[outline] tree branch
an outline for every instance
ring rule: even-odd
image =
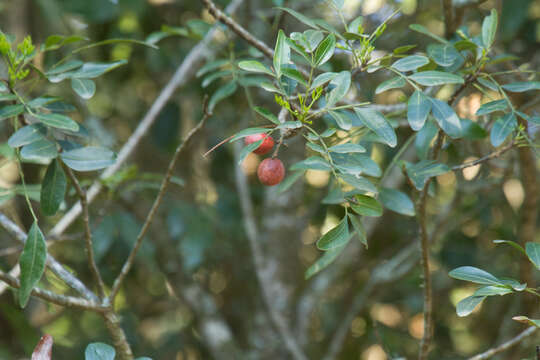
[[[41,299],[61,306],[68,307],[77,308],[85,310],[90,310],[98,312],[102,312],[106,309],[99,304],[82,298],[57,294],[47,290],[36,287],[33,287],[31,294],[34,296]],[[17,289],[21,286],[19,280],[7,273],[0,271],[0,279],[10,286]]]
[[[484,352],[476,355],[467,360],[481,360],[488,359],[495,355],[508,349],[518,344],[525,339],[535,333],[538,329],[537,327],[531,326],[519,334],[515,337],[500,345]]]
[[[103,298],[105,294],[105,285],[96,264],[94,253],[92,235],[90,227],[89,210],[86,192],[82,189],[78,180],[72,170],[61,161],[60,163],[64,170],[68,175],[72,183],[75,188],[79,198],[83,213],[83,218],[85,233],[85,244],[86,248],[88,265],[97,285],[100,298]]]
[[[515,144],[513,141],[511,142],[505,146],[481,158],[465,163],[451,167],[452,171],[457,171],[470,167],[483,163],[498,157],[500,156],[509,150],[512,149]]]
[[[55,275],[56,275],[65,283],[70,287],[79,293],[88,300],[95,302],[100,302],[96,295],[83,284],[80,280],[67,270],[51,255],[47,253],[47,265]],[[27,234],[5,215],[0,212],[0,225],[15,237],[19,242],[23,244],[26,242]]]
[[[179,158],[186,148],[190,141],[203,127],[211,114],[207,108],[207,98],[205,97],[203,105],[203,115],[202,119],[186,136],[182,142],[177,148],[169,164],[165,177],[162,182],[157,196],[136,239],[135,244],[131,251],[118,276],[115,280],[110,294],[105,303],[114,303],[114,299],[118,292],[125,277],[130,270],[146,233],[148,230],[160,205],[165,194],[173,174],[174,169]]]

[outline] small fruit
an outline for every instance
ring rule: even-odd
[[[256,142],[264,138],[264,139],[260,146],[252,152],[261,155],[267,154],[272,149],[274,145],[274,141],[272,137],[264,133],[257,133],[259,134],[255,134],[247,136],[244,140],[246,145]]]
[[[271,158],[267,158],[262,161],[259,165],[257,172],[258,177],[261,183],[267,186],[273,186],[279,184],[283,179],[285,175],[285,169],[283,164],[281,160]]]

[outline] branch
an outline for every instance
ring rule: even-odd
[[[474,166],[498,157],[500,156],[512,148],[515,144],[513,141],[501,148],[481,158],[459,165],[457,165],[451,168],[452,171],[457,171],[470,167]]]
[[[87,300],[82,298],[62,295],[54,293],[50,291],[36,287],[33,287],[31,294],[34,296],[46,301],[62,306],[82,309],[87,310],[92,310],[97,312],[101,312],[105,311],[105,308],[95,302]],[[10,286],[17,289],[21,286],[19,280],[7,273],[0,271],[0,279]]]
[[[61,161],[60,163],[64,170],[68,175],[80,199],[80,203],[82,207],[85,232],[85,242],[87,254],[87,260],[92,274],[97,284],[100,298],[103,298],[105,293],[105,285],[96,264],[94,253],[92,235],[90,227],[89,212],[87,197],[86,192],[82,189],[78,180],[72,170]]]
[[[270,288],[271,284],[268,283],[266,278],[263,273],[268,271],[263,253],[258,240],[259,232],[253,214],[253,205],[250,198],[249,187],[246,177],[240,166],[235,166],[236,185],[238,193],[244,221],[244,227],[251,249],[254,261],[255,272],[261,288],[262,297],[270,316],[270,318],[277,330],[288,351],[295,360],[307,360],[306,356],[296,341],[292,333],[281,314],[273,306]],[[237,142],[235,145],[235,158],[238,159],[241,148],[241,144]]]
[[[441,0],[442,4],[444,16],[445,28],[445,38],[449,39],[454,32],[455,31],[455,27],[453,13],[453,7],[452,0]]]
[[[105,170],[100,177],[101,180],[109,177],[116,173],[123,165],[136,149],[142,139],[148,132],[150,128],[163,108],[174,94],[177,89],[187,83],[190,79],[191,74],[197,69],[197,66],[203,56],[207,56],[219,48],[216,46],[210,46],[211,42],[217,34],[218,26],[216,25],[205,36],[186,56],[170,80],[162,90],[146,114],[140,121],[136,129],[118,153],[115,163]],[[74,221],[83,212],[79,201],[59,220],[50,232],[49,236],[56,237],[62,234]],[[103,188],[102,182],[98,180],[88,189],[87,196],[87,200],[89,204],[93,201]],[[245,0],[232,0],[225,10],[229,13],[234,13]]]
[[[141,245],[145,235],[149,228],[160,205],[165,194],[173,174],[177,161],[186,148],[192,138],[202,129],[210,115],[207,108],[207,97],[205,97],[203,105],[203,115],[202,119],[186,136],[182,142],[177,148],[170,162],[164,179],[161,184],[159,192],[136,239],[135,244],[122,268],[120,273],[115,280],[110,294],[106,301],[107,302],[112,304],[126,275],[130,271],[138,251]]]
[[[47,265],[55,275],[56,275],[65,283],[70,287],[79,293],[88,300],[92,301],[97,303],[99,301],[95,294],[84,285],[80,280],[67,270],[51,255],[47,253]],[[26,242],[27,234],[5,215],[0,212],[0,226],[1,226],[15,237],[19,242],[23,244]]]
[[[467,360],[481,360],[488,359],[495,355],[508,349],[518,344],[522,341],[536,332],[539,329],[535,326],[531,326],[519,334],[515,337],[500,345],[494,348],[488,350],[482,353],[475,355]]]

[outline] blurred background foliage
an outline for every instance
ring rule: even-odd
[[[201,154],[224,138],[255,121],[244,92],[240,91],[218,105],[204,132],[180,163],[175,181],[119,297],[117,306],[134,352],[158,359],[208,359],[214,357],[211,342],[201,332],[206,322],[221,318],[234,336],[234,348],[243,351],[238,358],[232,345],[222,350],[221,359],[284,359],[289,358],[267,315],[255,274],[251,251],[243,229],[243,218],[235,183],[234,146],[224,145],[204,159]],[[39,90],[52,95],[65,95],[77,107],[95,142],[117,149],[126,141],[178,65],[208,29],[213,18],[194,0],[0,0],[0,25],[21,40],[27,33],[39,44],[52,34],[78,34],[95,41],[121,37],[143,40],[164,26],[181,27],[190,35],[162,39],[157,50],[126,43],[94,48],[81,53],[85,61],[129,60],[128,64],[97,80],[97,95],[86,103],[72,96],[67,84]],[[253,176],[260,158],[252,153],[242,165],[249,178],[265,256],[276,260],[276,273],[282,284],[275,299],[311,359],[321,359],[348,311],[367,282],[374,266],[410,244],[418,234],[414,219],[386,211],[369,238],[369,251],[354,243],[343,259],[310,280],[304,280],[304,270],[320,256],[314,245],[320,234],[335,225],[342,215],[340,207],[318,203],[327,193],[328,176],[309,170],[304,181],[283,194],[268,193]],[[519,275],[517,254],[494,247],[493,239],[515,239],[523,195],[515,153],[511,152],[501,159],[457,173],[448,173],[437,178],[437,196],[428,206],[428,216],[437,226],[433,255],[436,336],[432,359],[462,359],[507,338],[524,327],[510,320],[520,306],[520,297],[489,299],[468,318],[457,318],[454,304],[474,291],[474,287],[449,279],[447,271],[461,265],[474,265],[494,273]],[[200,78],[193,76],[168,103],[131,161],[116,178],[108,180],[109,189],[92,205],[92,224],[98,261],[106,283],[111,284],[127,254],[154,196],[171,154],[183,135],[200,119],[203,95],[219,88],[219,80],[203,89]],[[389,358],[414,358],[422,331],[422,299],[420,271],[416,266],[398,281],[376,287],[352,319],[339,359],[381,360]],[[6,290],[0,301],[0,359],[26,358],[42,333],[54,335],[54,359],[79,359],[89,341],[111,342],[101,320],[96,314],[66,309],[33,300],[23,312],[18,308],[11,292]],[[408,24],[419,23],[441,36],[445,29],[439,0],[345,0],[347,21],[364,14],[366,28],[373,28],[397,8],[402,8],[376,44],[380,54],[402,45],[415,44],[425,51],[426,37],[408,29]],[[540,0],[487,1],[468,9],[462,22],[474,35],[480,31],[481,19],[495,6],[501,15],[497,52],[515,54],[532,69],[540,69]],[[290,32],[304,29],[303,25],[273,7],[283,5],[339,25],[339,20],[323,1],[246,0],[234,17],[267,43],[273,45],[278,27]],[[86,280],[90,280],[82,247],[82,223],[78,223],[50,247],[50,252]],[[207,60],[254,56],[247,45],[223,29],[206,53]],[[404,100],[402,89],[373,96],[375,87],[386,77],[361,73],[356,84],[361,99],[387,105]],[[459,116],[472,118],[484,99],[473,87],[458,103]],[[32,223],[21,198],[5,200],[1,207],[26,228]],[[288,166],[306,151],[300,141],[292,139],[281,156]],[[0,169],[1,187],[10,187],[20,182],[12,163],[3,163]],[[384,169],[395,149],[374,145],[369,154]],[[272,97],[258,88],[248,88],[254,103],[276,110]],[[535,339],[499,359],[533,358]],[[0,250],[0,266],[6,271],[17,261],[17,252]],[[458,147],[447,150],[445,161],[455,163],[463,160]],[[43,176],[41,167],[28,165],[29,184]],[[48,271],[43,281],[63,292],[62,284]],[[0,234],[3,250],[16,245],[6,233]],[[59,59],[47,56],[36,60],[41,68]],[[45,233],[54,223],[54,217],[41,225]],[[312,300],[308,314],[303,311],[307,300]],[[67,198],[69,204],[77,198],[72,191]],[[340,69],[339,59],[328,66]],[[400,133],[400,144],[410,134]],[[481,154],[469,142],[470,152]],[[2,142],[10,134],[3,129]],[[226,1],[217,2],[224,9]]]

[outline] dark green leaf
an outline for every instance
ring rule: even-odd
[[[512,290],[507,287],[499,286],[487,286],[477,289],[473,295],[474,296],[492,296],[497,295],[501,296],[509,294],[513,292]]]
[[[498,18],[496,9],[491,9],[491,12],[489,16],[485,17],[482,26],[482,41],[486,49],[490,49],[494,41],[497,29],[498,22]]]
[[[279,124],[281,125],[276,126],[275,129],[297,129],[302,127],[303,126],[302,122],[298,121],[286,121],[282,123]]]
[[[364,195],[355,195],[356,203],[351,203],[351,207],[357,214],[366,216],[377,217],[381,216],[383,212],[383,209],[380,203],[375,199],[371,197]]]
[[[285,178],[277,187],[277,193],[281,193],[286,191],[287,190],[297,181],[304,175],[304,171],[298,171],[288,174]]]
[[[540,90],[540,81],[530,81],[526,82],[516,82],[503,85],[501,86],[506,90],[512,92],[524,92],[532,90]]]
[[[540,243],[532,242],[527,242],[525,248],[527,255],[531,262],[535,265],[538,270],[540,270]]]
[[[298,20],[306,25],[315,29],[319,29],[319,27],[313,20],[298,12],[292,9],[283,7],[276,7],[279,9],[285,11],[294,17]]]
[[[394,49],[393,52],[395,54],[401,54],[407,52],[412,49],[413,49],[418,46],[416,45],[403,45],[405,46],[401,46]]]
[[[462,131],[462,137],[466,139],[473,140],[477,140],[484,139],[488,135],[487,131],[476,122],[473,122],[472,120],[464,118],[465,119],[461,119]]]
[[[325,63],[331,58],[334,52],[336,43],[336,39],[334,34],[330,34],[320,43],[315,52],[314,59],[314,65],[317,66],[323,65]]]
[[[364,227],[359,216],[349,213],[348,215],[351,223],[360,241],[366,248],[367,250],[368,246],[368,245],[365,228]]]
[[[447,103],[440,100],[434,98],[430,98],[432,105],[432,111],[433,115],[437,122],[444,132],[452,138],[458,138],[462,136],[462,130],[461,123],[459,118],[453,109]]]
[[[389,188],[381,188],[379,194],[379,199],[383,205],[385,207],[395,212],[408,216],[414,216],[415,212],[414,205],[410,198],[404,193],[398,190]]]
[[[305,275],[305,279],[308,279],[330,265],[338,256],[342,253],[346,246],[346,244],[333,248],[327,251],[314,263],[306,270]]]
[[[367,179],[363,177],[349,174],[339,174],[338,176],[342,179],[347,183],[352,186],[356,189],[364,192],[368,192],[377,193],[378,191],[376,187]]]
[[[13,148],[23,146],[39,140],[44,139],[47,131],[45,127],[41,124],[32,124],[21,128],[11,135],[8,141],[8,145]]]
[[[234,135],[229,141],[229,142],[233,142],[237,140],[248,136],[251,135],[262,133],[267,133],[271,131],[272,130],[268,128],[254,127],[255,128],[250,128],[244,129]]]
[[[17,100],[17,96],[12,94],[0,94],[0,102],[7,101]],[[0,84],[2,84],[1,82]]]
[[[420,159],[425,159],[427,158],[431,142],[438,132],[438,128],[433,121],[429,120],[431,121],[427,121],[417,134],[415,141],[415,147],[417,155]]]
[[[221,71],[218,71],[211,73],[204,77],[200,85],[204,88],[208,87],[211,84],[215,81],[219,79],[228,77],[232,75],[232,70],[225,70]]]
[[[85,360],[115,360],[115,349],[107,344],[97,342],[99,343],[92,343],[87,346],[85,350]]]
[[[468,266],[464,266],[455,269],[449,272],[449,276],[456,279],[462,280],[484,285],[505,285],[502,281],[491,274],[483,270],[479,269],[475,267]]]
[[[94,80],[79,78],[71,78],[71,86],[74,91],[81,97],[86,100],[92,98],[95,93],[96,87]]]
[[[14,104],[16,105],[11,105],[3,106],[0,110],[0,120],[4,120],[5,119],[17,116],[23,113],[25,109],[23,105],[21,104]]]
[[[477,110],[476,114],[477,116],[484,115],[497,111],[505,111],[508,107],[507,101],[503,99],[504,100],[497,100],[489,102],[482,104],[480,108]]]
[[[78,123],[76,122],[66,115],[53,113],[39,113],[34,116],[44,124],[48,126],[60,129],[69,130],[74,132],[78,131],[79,127]]]
[[[317,88],[334,79],[338,74],[339,73],[331,72],[327,72],[319,75],[313,80],[311,87],[311,89],[313,89]]]
[[[412,30],[421,33],[430,37],[444,44],[448,43],[448,41],[441,37],[430,32],[428,29],[421,25],[417,24],[412,24],[408,27]]]
[[[362,146],[358,144],[352,143],[344,143],[346,144],[341,144],[335,145],[329,148],[329,151],[337,153],[361,153],[366,152],[366,149]]]
[[[410,79],[416,82],[421,85],[428,86],[434,86],[446,84],[464,84],[464,79],[460,76],[450,73],[431,70],[426,71],[415,73],[409,76],[409,80]]]
[[[538,328],[540,328],[540,319],[531,319],[525,316],[513,316],[512,319],[519,322],[534,326]]]
[[[439,65],[444,67],[448,67],[454,64],[454,63],[460,56],[459,52],[455,48],[453,45],[449,44],[444,45],[436,44],[431,44],[427,49],[428,55]]]
[[[89,79],[98,77],[114,69],[127,63],[126,59],[114,62],[108,63],[94,63],[90,62],[84,63],[81,67],[76,70],[72,71],[59,73],[58,75],[51,76],[49,72],[47,75],[51,82],[58,82],[68,78],[78,78]]]
[[[499,90],[498,86],[492,81],[486,78],[477,78],[477,81],[482,85],[490,90],[498,92]]]
[[[324,234],[316,243],[318,249],[326,251],[345,245],[350,239],[349,235],[348,224],[347,216],[345,215],[338,225]]]
[[[330,171],[332,168],[328,161],[320,157],[316,156],[313,156],[301,161],[294,164],[289,168],[292,170],[317,170]]]
[[[354,109],[359,118],[362,122],[367,127],[374,132],[384,140],[389,146],[394,147],[397,145],[397,138],[394,130],[383,115],[379,112],[375,110],[368,108],[361,108],[355,107]]]
[[[274,76],[274,73],[266,66],[258,61],[252,60],[248,60],[250,61],[239,61],[238,66],[243,70],[250,72],[260,73],[264,73],[269,75]]]
[[[100,147],[89,146],[87,147],[83,147],[72,150],[62,152],[60,156],[63,162],[69,167],[77,171],[92,171],[104,168],[114,164],[115,160],[115,155],[111,150]]]
[[[200,77],[205,74],[214,70],[218,69],[227,64],[229,64],[229,60],[225,59],[219,59],[217,60],[211,61],[202,66],[196,73],[196,77]]]
[[[507,244],[511,246],[515,249],[522,253],[523,255],[528,256],[525,250],[517,243],[513,241],[507,240],[493,240],[493,243],[498,244]]]
[[[255,112],[256,112],[263,117],[268,120],[277,125],[281,124],[280,123],[279,119],[275,115],[265,108],[256,106],[256,107],[253,108]]]
[[[276,73],[278,80],[281,76],[281,70],[283,65],[290,63],[290,50],[289,45],[285,42],[286,37],[284,32],[281,30],[279,30],[275,48],[273,60],[274,70]]]
[[[55,158],[48,167],[43,180],[40,199],[40,205],[43,213],[48,216],[54,215],[58,210],[64,198],[67,185],[66,176],[59,162]]]
[[[335,120],[339,128],[340,128],[347,131],[351,129],[352,125],[352,119],[348,116],[346,112],[342,111],[334,111],[330,110],[329,112],[328,110],[329,115]]]
[[[487,297],[483,296],[470,296],[465,298],[458,303],[456,307],[456,312],[458,316],[463,317],[468,316],[474,309],[479,304]]]
[[[209,101],[208,106],[209,110],[212,111],[217,104],[224,99],[230,96],[236,91],[237,87],[237,86],[236,82],[230,82],[217,89],[211,97]]]
[[[497,147],[502,144],[509,135],[510,135],[517,125],[517,121],[516,116],[512,113],[508,113],[502,117],[497,119],[493,125],[490,135],[490,139],[493,146]]]
[[[375,91],[375,95],[391,89],[399,88],[404,87],[406,83],[405,79],[399,76],[392,78],[383,82],[378,85]]]
[[[34,222],[29,231],[23,250],[19,259],[20,270],[21,268],[19,295],[19,305],[24,308],[27,303],[32,290],[37,284],[41,278],[44,271],[47,255],[47,246],[43,235],[36,222]]]
[[[333,87],[331,91],[328,93],[326,107],[331,107],[345,96],[349,90],[351,83],[351,75],[349,71],[341,71],[336,77],[330,81],[329,87]]]
[[[263,138],[244,147],[241,151],[238,158],[238,164],[240,165],[248,155],[260,146],[264,140],[264,138]]]
[[[283,68],[282,69],[282,74],[287,77],[296,81],[306,86],[307,88],[307,83],[302,74],[297,70],[293,68],[285,67]]]
[[[21,150],[21,157],[26,160],[41,162],[44,162],[57,157],[58,153],[57,149],[56,144],[46,139],[42,139],[24,146]]]
[[[398,60],[392,64],[392,67],[397,70],[403,72],[415,70],[422,66],[423,66],[429,63],[429,59],[427,57],[420,55],[411,55],[404,58]]]
[[[411,96],[407,104],[407,117],[409,124],[414,131],[418,131],[423,127],[432,106],[429,98],[420,91],[416,90]]]
[[[443,174],[451,170],[450,168],[444,164],[437,163],[433,161],[429,160],[422,160],[415,164],[408,163],[406,166],[406,170],[409,177],[413,183],[417,190],[422,190],[429,178]]]
[[[45,73],[48,78],[56,78],[52,75],[57,75],[61,73],[67,72],[81,67],[84,63],[82,61],[78,60],[71,60],[54,67]],[[57,82],[50,79],[52,83],[53,82]]]

